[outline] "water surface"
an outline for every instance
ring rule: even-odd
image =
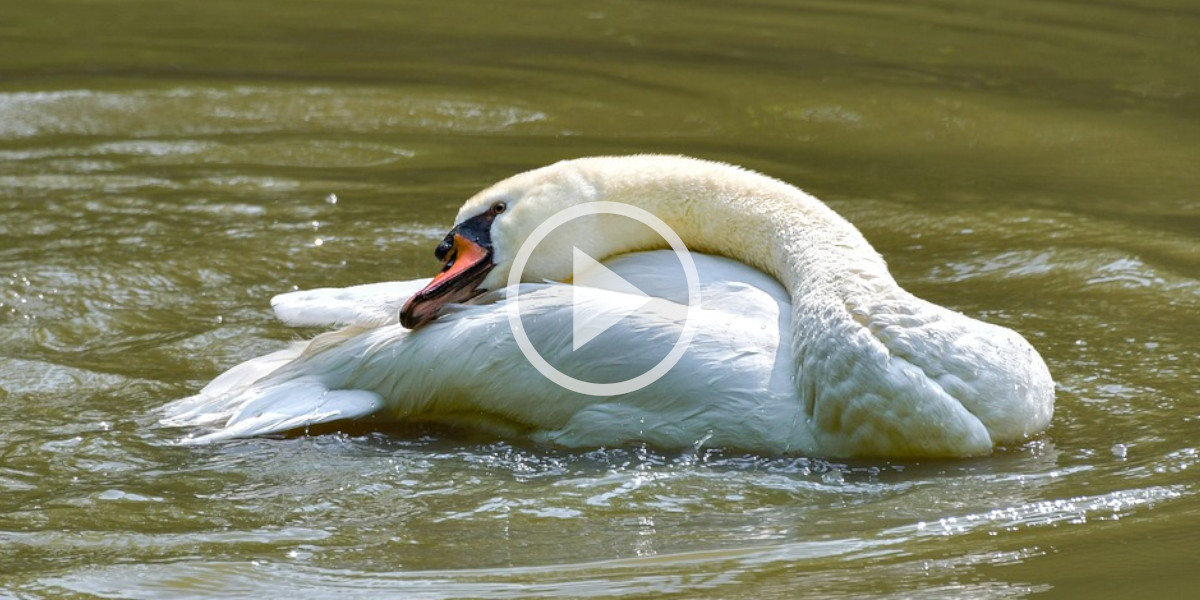
[[[1200,322],[1200,12],[1187,2],[1103,3],[595,2],[212,1],[205,2],[10,2],[0,17],[0,421],[0,597],[383,596],[415,598],[634,597],[1131,597],[1194,591],[1200,507],[1196,477]],[[463,199],[496,179],[564,157],[631,152],[675,152],[734,162],[788,180],[824,199],[863,230],[908,290],[1024,334],[1041,350],[1058,382],[1058,407],[1051,429],[1026,445],[965,461],[832,463],[815,457],[757,458],[706,448],[675,455],[638,447],[571,452],[433,430],[360,431],[183,448],[172,444],[179,431],[153,428],[155,407],[194,391],[225,368],[306,335],[272,322],[267,300],[280,291],[425,276],[437,267],[431,253]]]

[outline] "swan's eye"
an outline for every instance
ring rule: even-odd
[[[507,208],[507,204],[502,201],[493,204],[490,210],[493,215],[497,215],[504,212]]]

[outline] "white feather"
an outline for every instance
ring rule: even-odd
[[[409,281],[366,284],[343,288],[322,288],[281,294],[272,298],[271,305],[277,317],[287,325],[295,327],[323,327],[346,326],[372,327],[397,322],[399,312],[405,301],[431,281],[427,278]]]

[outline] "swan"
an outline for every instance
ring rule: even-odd
[[[516,175],[479,192],[463,205],[449,234],[435,251],[444,268],[433,279],[292,292],[271,299],[276,316],[291,326],[341,327],[234,367],[192,396],[165,405],[160,423],[193,429],[183,440],[194,443],[275,433],[342,419],[445,423],[517,439],[576,448],[642,443],[669,450],[706,446],[769,454],[789,453],[830,457],[963,457],[989,454],[998,446],[1019,444],[1048,427],[1054,408],[1054,384],[1044,360],[1020,334],[916,298],[896,284],[881,257],[854,226],[816,199],[788,183],[729,164],[678,156],[641,155],[571,159]],[[658,233],[607,214],[566,221],[538,244],[514,285],[509,285],[517,252],[541,224],[566,208],[601,200],[646,210],[675,231],[693,253],[700,301],[685,320],[672,310],[636,310],[578,349],[570,344],[573,314],[603,315],[627,305],[628,289],[570,284],[575,247],[665,306],[686,305],[689,291],[665,273],[679,264]],[[582,379],[619,380],[648,370],[690,326],[693,337],[677,364],[652,384],[627,393],[604,397],[568,390],[542,376],[522,354],[509,321],[509,306],[519,298],[525,333],[546,360]]]

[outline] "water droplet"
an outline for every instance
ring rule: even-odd
[[[322,238],[315,238],[313,242],[314,246],[318,247],[323,246],[324,242]]]
[[[1114,456],[1123,460],[1127,457],[1128,448],[1125,444],[1117,443],[1112,446],[1110,450]]]
[[[336,194],[330,193],[325,199],[325,203],[332,205],[336,205],[338,201],[338,198]]]

